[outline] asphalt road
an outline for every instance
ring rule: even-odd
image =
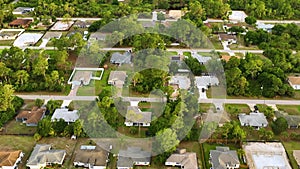
[[[300,105],[300,100],[269,100],[249,99],[202,99],[198,101],[200,102],[198,103],[218,103],[237,104],[273,104],[292,105]],[[93,101],[98,97],[96,96],[68,96],[50,95],[16,95],[24,99],[30,100],[34,100],[38,98],[41,99],[48,100],[52,99],[53,100],[74,100],[89,101]],[[126,102],[127,101],[131,100],[132,101],[139,101],[143,100],[152,101],[158,101],[157,98],[148,98],[128,97],[124,97]]]

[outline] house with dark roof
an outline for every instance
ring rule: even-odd
[[[128,106],[127,109],[125,124],[127,126],[141,126],[146,127],[150,126],[152,116],[152,112],[143,112],[136,106]]]
[[[151,152],[145,151],[143,150],[139,147],[129,147],[125,150],[120,150],[118,155],[117,168],[118,169],[131,169],[135,166],[133,165],[140,166],[146,166],[150,165],[151,157]]]
[[[119,65],[124,64],[130,64],[131,62],[131,53],[127,51],[128,52],[126,52],[122,54],[118,52],[113,53],[111,59],[110,58],[110,63]]]
[[[80,149],[75,152],[75,157],[73,163],[75,167],[82,167],[92,169],[106,169],[109,158],[109,152],[103,149],[98,146],[85,145],[82,145],[81,144]]]
[[[125,71],[111,71],[109,76],[108,83],[108,84],[118,87],[118,88],[122,88],[125,83],[125,81],[127,77],[127,75]]]
[[[239,158],[238,158],[236,150],[230,150],[229,147],[216,147],[216,150],[210,150],[210,162],[212,165],[212,169],[229,169],[227,168],[234,169],[239,168],[240,165]]]
[[[166,161],[165,164],[167,166],[174,166],[179,167],[183,169],[198,169],[197,158],[196,153],[192,152],[186,152],[186,149],[180,149],[182,150],[177,150],[177,152],[172,154]]]
[[[52,164],[62,165],[65,157],[66,155],[66,151],[64,150],[57,150],[51,149],[51,145],[47,144],[36,144],[27,162],[26,167],[30,168],[31,169],[38,169],[43,168],[47,166],[54,165]]]
[[[257,113],[253,112],[248,115],[243,113],[238,116],[242,127],[243,126],[249,126],[253,127],[258,130],[259,129],[263,127],[267,127],[268,123],[268,122],[265,115],[263,114],[265,113]]]
[[[16,19],[11,22],[9,24],[10,27],[19,28],[25,28],[30,27],[28,26],[32,23],[32,19]]]
[[[237,39],[236,35],[229,34],[225,33],[219,33],[218,36],[219,36],[219,40],[222,42],[227,42],[228,46],[230,44],[236,44],[237,43]]]
[[[34,107],[29,111],[25,110],[20,112],[16,117],[16,121],[18,121],[22,122],[26,124],[26,126],[37,126],[38,122],[44,117],[46,110],[46,108],[44,107],[39,108],[35,106],[36,107]]]
[[[14,169],[18,168],[18,165],[21,161],[24,155],[22,152],[23,151],[18,150],[16,151],[0,151],[0,169]]]
[[[91,27],[89,26],[93,23],[90,21],[83,21],[80,20],[76,21],[73,25],[74,27],[81,28],[86,28]]]

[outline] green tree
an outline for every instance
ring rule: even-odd
[[[13,97],[14,90],[12,85],[0,85],[0,103],[1,101],[0,107],[0,111],[7,111],[9,109],[13,108],[13,103],[14,95]]]
[[[35,101],[35,106],[40,107],[44,104],[44,100],[42,99],[37,98]]]
[[[271,126],[274,133],[274,134],[278,135],[287,130],[288,126],[287,120],[285,118],[281,117],[278,118],[273,122]]]
[[[245,18],[245,22],[250,25],[254,25],[256,22],[257,21],[255,17],[251,16],[249,16]]]
[[[157,152],[171,152],[175,150],[177,145],[178,145],[180,141],[176,139],[178,138],[177,137],[176,132],[169,128],[159,131],[156,135],[156,142],[158,145],[157,149],[155,149],[159,151]]]

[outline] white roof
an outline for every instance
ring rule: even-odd
[[[192,52],[192,57],[197,59],[199,61],[197,62],[203,63],[207,63],[210,59],[211,61],[211,57],[206,57],[198,54],[194,52]]]
[[[262,113],[251,113],[248,115],[244,114],[240,114],[239,117],[240,122],[244,124],[248,124],[248,125],[256,127],[264,125],[267,125],[268,123],[268,122],[264,114]]]
[[[24,33],[20,35],[15,41],[13,45],[19,47],[29,46],[30,44],[34,44],[38,42],[38,40],[44,35],[40,33]]]
[[[196,84],[198,88],[206,87],[212,85],[218,85],[219,83],[219,81],[217,77],[213,76],[199,76],[195,77],[195,84]]]
[[[275,26],[272,24],[267,24],[259,22],[256,24],[258,29],[271,29]]]
[[[229,15],[229,20],[237,21],[244,22],[245,22],[245,18],[247,17],[246,13],[243,11],[232,11],[231,15]]]
[[[278,142],[270,143],[265,143],[253,142],[251,143],[247,143],[244,147],[248,164],[250,169],[291,169],[291,167],[288,161],[285,150],[282,144]]]
[[[170,84],[174,84],[178,85],[180,89],[188,89],[190,87],[191,83],[190,79],[186,76],[182,76],[176,75],[177,76],[172,76],[169,82]]]
[[[56,109],[53,115],[52,116],[51,121],[55,121],[55,119],[57,120],[62,119],[66,122],[75,122],[79,117],[78,113],[77,113],[78,111],[77,110],[69,111],[68,109],[64,108],[59,108],[61,109]]]

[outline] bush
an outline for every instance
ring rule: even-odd
[[[274,133],[274,134],[278,135],[283,132],[287,130],[288,126],[287,120],[285,118],[281,117],[280,117],[276,119],[275,122],[272,123],[272,126],[271,126]]]
[[[245,22],[250,25],[251,25],[255,24],[257,20],[256,19],[256,18],[252,16],[249,16],[245,18]]]

